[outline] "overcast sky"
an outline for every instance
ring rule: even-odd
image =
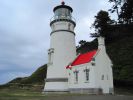
[[[58,5],[60,4],[61,0],[0,0],[0,84],[3,84],[14,78],[19,77],[27,76],[32,74],[33,70],[34,71],[40,66],[47,63],[47,50],[49,49],[50,39],[50,34],[51,30],[49,25],[50,19],[53,15],[53,8]],[[89,41],[92,40],[89,36],[90,31],[91,31],[89,27],[90,27],[94,20],[94,16],[96,15],[99,10],[107,10],[109,9],[111,5],[108,1],[109,0],[65,0],[66,4],[72,7],[74,11],[73,16],[76,20],[76,24],[77,24],[75,29],[76,37],[76,43],[77,45],[79,40],[85,40]]]

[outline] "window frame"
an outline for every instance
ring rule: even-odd
[[[104,80],[104,76],[105,78],[104,73],[101,77],[101,80]]]
[[[48,58],[50,66],[52,64],[53,64],[54,51],[54,48],[50,48],[48,51],[48,56],[49,60]]]
[[[77,70],[76,70],[72,73],[74,73],[74,84],[77,84],[79,79],[78,75],[79,71]]]
[[[90,69],[86,67],[84,70],[85,83],[88,83],[90,79],[89,75],[90,77]]]

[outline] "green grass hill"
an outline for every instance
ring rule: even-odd
[[[43,89],[45,82],[44,81],[46,77],[47,69],[47,64],[44,65],[40,67],[28,77],[19,77],[15,79],[12,80],[6,84],[0,86],[0,89],[7,88],[24,89],[30,90],[41,91]]]

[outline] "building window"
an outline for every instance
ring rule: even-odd
[[[78,83],[78,75],[79,71],[75,70],[77,71],[74,71],[74,82],[77,83]]]
[[[71,75],[69,72],[69,77]]]
[[[107,76],[107,80],[109,80],[108,74]]]
[[[89,72],[90,70],[86,68],[84,71],[85,75],[85,81],[88,82],[89,80]]]
[[[91,65],[94,66],[95,66],[95,58],[92,58],[92,60]]]
[[[101,80],[104,80],[104,75],[102,75]]]
[[[71,83],[71,73],[69,73],[69,76],[68,81],[70,85]]]
[[[95,61],[95,58],[92,58],[92,61]]]
[[[95,63],[94,62],[90,63],[93,65],[91,66],[95,66]]]

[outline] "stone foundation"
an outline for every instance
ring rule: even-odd
[[[77,93],[90,94],[103,94],[103,93],[101,88],[76,88],[78,89],[74,88],[70,88],[69,91],[71,93]]]

